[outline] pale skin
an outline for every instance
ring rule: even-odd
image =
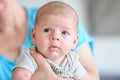
[[[8,59],[12,61],[15,61],[18,56],[20,51],[20,47],[23,43],[25,40],[26,35],[27,19],[27,15],[24,8],[19,5],[16,0],[2,0],[0,2],[1,3],[5,1],[6,5],[5,5],[8,10],[8,12],[6,12],[10,14],[6,14],[7,13],[3,12],[7,10],[1,11],[0,9],[0,45],[1,43],[0,48],[0,54],[1,54],[7,58]],[[89,63],[84,62],[84,60],[80,62],[85,63],[87,63],[82,65],[86,68],[86,69],[88,73],[92,79],[93,80],[99,80],[98,77],[98,73],[96,67],[94,65],[95,65],[91,54],[91,51],[89,51],[89,47],[87,42],[84,46],[83,44],[83,48],[80,48],[78,51],[81,56],[83,54],[84,56],[79,59],[85,59],[85,56],[88,56],[87,59],[89,62]],[[42,70],[43,67],[43,72],[41,72],[40,71],[40,69],[33,75],[37,77],[33,77],[34,80],[36,80],[36,78],[38,78],[42,79],[42,78],[44,76],[46,76],[43,78],[47,78],[54,80],[57,80],[57,78],[59,79],[57,75],[56,75],[50,70],[49,65],[43,64],[45,65],[41,65],[42,68],[41,69]],[[34,54],[35,59],[40,63],[41,63],[42,59],[40,61],[39,57],[37,60]],[[45,74],[42,77],[41,76],[37,76],[37,73],[39,74],[39,73],[40,72],[40,74]],[[50,72],[48,73],[52,74],[49,76],[49,75],[45,75],[49,70]],[[51,76],[55,76],[53,78],[55,77],[55,79],[50,78],[48,77],[52,77]],[[86,53],[80,53],[84,51]],[[93,65],[89,65],[91,62]],[[49,79],[44,79],[42,80],[47,80]],[[64,79],[63,77],[61,80]],[[7,16],[7,17],[4,16],[8,15]],[[43,66],[46,65],[46,67]],[[65,79],[68,80],[70,79]],[[2,19],[1,17],[2,15]],[[89,52],[86,52],[87,51]]]

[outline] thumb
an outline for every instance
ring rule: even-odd
[[[38,66],[45,66],[43,67],[48,66],[49,66],[49,65],[45,58],[39,53],[34,50],[36,49],[32,49],[31,48],[30,53],[35,60],[37,62]]]

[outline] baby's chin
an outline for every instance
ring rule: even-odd
[[[65,56],[55,55],[50,57],[45,57],[48,62],[51,62],[55,64],[60,65],[62,62],[63,60],[64,62]]]
[[[60,57],[61,56],[57,54],[59,53],[54,52],[49,54],[52,54],[50,55],[44,56],[45,58],[51,60],[51,61],[55,61],[59,59]]]

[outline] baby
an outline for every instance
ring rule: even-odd
[[[53,1],[46,4],[39,9],[36,15],[35,24],[35,25],[31,32],[32,42],[36,45],[32,47],[28,47],[23,50],[21,54],[18,58],[16,62],[16,67],[14,68],[12,80],[18,80],[18,78],[22,80],[23,80],[27,77],[24,75],[28,75],[26,80],[30,80],[31,77],[35,72],[38,68],[38,66],[36,62],[30,54],[30,49],[34,49],[46,58],[46,59],[55,73],[59,76],[66,78],[71,78],[77,80],[81,80],[85,79],[87,73],[79,61],[79,57],[78,57],[77,53],[72,52],[72,50],[76,45],[78,38],[79,37],[77,31],[78,22],[78,18],[77,14],[74,9],[67,4],[63,2],[57,1]],[[21,73],[23,74],[21,78]]]

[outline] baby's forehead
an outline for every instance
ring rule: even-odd
[[[62,14],[67,15],[71,14],[77,17],[76,11],[70,6],[67,4],[63,2],[59,1],[53,1],[51,2],[50,2],[46,4],[40,8],[39,9],[37,13],[37,15],[48,14]]]
[[[62,16],[60,15],[64,16],[68,16],[74,18],[75,21],[78,25],[78,16],[76,12],[72,7],[67,4],[63,2],[57,1],[54,1],[50,2],[41,7],[38,11],[36,16],[36,20],[37,22],[39,18],[40,20],[40,17],[47,14],[48,15],[53,15]]]
[[[48,14],[52,14],[56,15],[54,14],[59,15],[57,14],[62,15],[69,15],[70,14],[75,15],[75,12],[70,8],[66,6],[55,5],[49,6],[49,5],[42,8],[38,11],[38,15]]]

